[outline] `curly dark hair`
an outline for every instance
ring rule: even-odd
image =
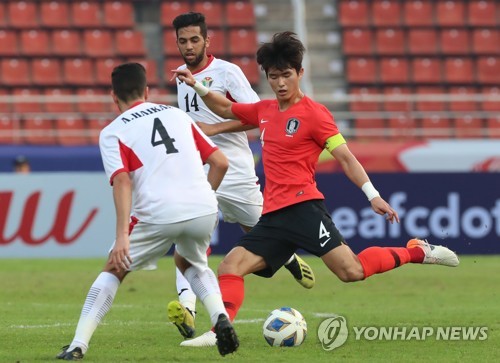
[[[270,68],[275,68],[279,70],[284,70],[288,68],[295,69],[298,73],[302,67],[302,62],[305,51],[305,47],[294,32],[288,31],[274,34],[272,41],[261,45],[257,52],[257,62],[265,72],[267,77],[268,72]]]

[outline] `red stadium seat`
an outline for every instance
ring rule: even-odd
[[[417,95],[428,98],[424,100],[424,99],[416,101],[416,110],[421,111],[444,111],[446,108],[446,102],[443,100],[434,96],[436,95],[440,96],[445,94],[444,88],[440,87],[418,87],[416,90]]]
[[[409,1],[404,1],[404,23],[409,26],[430,26],[434,25],[434,17],[433,6],[432,1],[428,0],[413,0]]]
[[[476,0],[468,2],[468,24],[474,26],[498,26],[496,15],[499,9],[498,2],[491,0]]]
[[[113,102],[109,93],[101,89],[87,88],[79,88],[77,91],[77,95],[87,99],[83,99],[76,103],[76,108],[79,112],[84,113],[97,113],[108,112],[110,109],[110,104]]]
[[[108,86],[111,84],[111,74],[113,69],[121,63],[118,59],[111,58],[101,59],[96,59],[95,64],[95,71],[96,81],[97,85]]]
[[[347,61],[347,78],[349,82],[354,83],[373,83],[377,81],[377,77],[376,64],[374,59],[370,58],[349,58]]]
[[[23,86],[30,85],[31,81],[28,63],[28,61],[23,59],[11,58],[1,60],[1,69],[0,73],[2,76],[2,83],[7,86]]]
[[[483,138],[483,130],[484,128],[482,119],[475,118],[469,115],[465,115],[454,120],[455,125],[455,136],[458,138]]]
[[[459,0],[438,0],[436,6],[436,16],[438,25],[443,26],[463,26],[465,22],[465,7],[463,1]]]
[[[232,28],[229,33],[229,50],[231,56],[243,56],[245,55],[254,56],[256,51],[257,45],[257,38],[255,30],[249,30],[241,28]]]
[[[169,57],[164,60],[164,65],[163,67],[166,80],[169,80],[172,73],[171,70],[177,69],[180,66],[184,64],[184,60],[182,58],[178,57]],[[168,82],[169,85],[174,86],[175,86],[175,82]]]
[[[15,88],[12,92],[18,101],[13,103],[13,111],[16,113],[37,113],[42,112],[43,101],[37,97],[41,95],[39,90],[31,88]]]
[[[219,27],[224,26],[224,19],[223,6],[220,1],[215,0],[213,1],[195,1],[193,5],[193,12],[199,12],[205,15],[207,26],[208,28]],[[248,18],[249,14],[248,13],[244,15]],[[255,26],[255,23],[251,24]]]
[[[64,75],[64,83],[68,85],[75,86],[90,86],[95,84],[94,69],[91,59],[81,58],[76,58],[72,59],[66,58],[68,59],[64,59],[63,65]]]
[[[467,29],[459,28],[453,28],[449,29],[443,28],[440,33],[440,44],[441,52],[446,55],[451,54],[449,55],[455,54],[464,55],[470,53],[470,35]]]
[[[155,60],[153,59],[146,59],[140,58],[142,59],[131,59],[128,61],[140,63],[142,65],[143,65],[146,70],[147,76],[147,81],[149,86],[153,86],[158,85],[159,81],[157,64]],[[168,75],[163,78],[167,79]],[[110,77],[109,75],[108,78]]]
[[[4,89],[0,89],[0,99],[5,98],[7,98],[7,99],[0,100],[0,113],[6,113],[11,112],[11,103],[9,98],[8,100],[7,96],[10,95],[10,92],[6,92],[8,91]]]
[[[67,117],[61,117],[56,119],[55,124],[57,133],[56,134],[57,143],[61,145],[69,146],[80,145],[85,145],[89,143],[88,134],[89,133],[86,127],[86,124],[84,120],[80,118],[76,118],[72,116]]]
[[[20,142],[19,134],[20,130],[20,123],[18,119],[9,115],[10,116],[0,116],[0,144],[16,144]]]
[[[399,1],[391,0],[374,0],[372,3],[372,21],[375,26],[397,26],[401,25],[401,7]]]
[[[387,83],[394,84],[394,83],[401,84],[407,83],[409,80],[409,68],[407,60],[403,58],[398,58],[394,57],[392,58],[382,58],[380,61],[380,78],[383,83]]]
[[[386,129],[385,120],[381,119],[355,119],[355,132],[356,138],[361,139],[371,139],[369,140],[385,138],[386,133]]]
[[[383,102],[383,106],[385,111],[410,111],[412,107],[411,101],[387,100]],[[398,87],[394,86],[392,87],[388,87],[384,88],[384,92],[383,92],[385,96],[393,96],[393,97],[409,95],[411,90],[407,87]]]
[[[442,79],[441,63],[440,59],[434,58],[414,58],[412,61],[412,67],[411,74],[412,72],[413,81],[417,83],[440,83]]]
[[[18,36],[16,31],[6,30],[0,30],[0,56],[16,56],[19,54],[18,45]]]
[[[477,77],[479,82],[486,84],[493,84],[497,85],[500,84],[500,56],[492,57],[479,57],[476,64],[477,70]]]
[[[483,87],[481,91],[482,95],[488,97],[495,98],[497,99],[488,99],[490,100],[485,99],[485,100],[481,102],[481,109],[485,111],[489,111],[498,112],[500,111],[500,88],[497,86],[493,86],[491,87]]]
[[[80,0],[75,2],[71,3],[71,14],[72,22],[73,26],[83,28],[100,28],[102,25],[101,8],[97,1],[92,1]]]
[[[98,145],[99,143],[99,135],[102,129],[108,125],[108,124],[113,120],[108,118],[102,117],[98,118],[91,118],[88,122],[89,143]]]
[[[258,85],[260,78],[260,74],[259,67],[254,57],[250,58],[251,57],[231,57],[231,62],[239,66],[248,80],[251,85]]]
[[[490,138],[500,138],[500,116],[495,116],[497,117],[493,117],[486,120],[486,136]]]
[[[48,97],[53,98],[53,100],[48,99],[44,101],[45,111],[49,113],[70,113],[74,111],[73,104],[69,99],[66,100],[62,97],[69,98],[73,93],[69,89],[51,88],[47,88],[43,94]]]
[[[84,33],[84,52],[86,56],[93,57],[111,57],[115,55],[115,52],[113,44],[112,35],[110,31],[90,30],[85,30]]]
[[[226,1],[226,24],[231,27],[255,27],[256,22],[253,4],[251,1]]]
[[[40,22],[43,27],[52,28],[67,28],[70,26],[69,17],[69,5],[67,1],[60,1],[50,0],[52,1],[41,2],[40,7]]]
[[[25,134],[24,138],[24,142],[28,144],[43,145],[48,145],[55,144],[55,133],[54,124],[53,120],[41,117],[26,118],[23,123],[23,127]]]
[[[163,53],[168,56],[177,56],[179,55],[179,51],[177,46],[175,30],[171,29],[172,28],[168,28],[163,31]]]
[[[365,26],[369,24],[369,16],[368,1],[364,0],[341,0],[339,6],[339,17],[341,26]]]
[[[444,62],[444,77],[446,82],[453,84],[469,84],[474,82],[474,78],[473,63],[470,58],[454,57],[452,58],[447,58]]]
[[[37,4],[33,1],[17,1],[11,0],[8,4],[8,11],[7,18],[9,21],[11,27],[16,28],[27,28],[36,29],[39,25],[38,21]]]
[[[375,95],[379,93],[378,88],[368,87],[354,87],[350,89],[350,94],[354,96],[361,96],[361,99],[357,100],[351,100],[350,107],[351,111],[356,112],[361,111],[359,112],[372,111],[378,111],[380,103],[378,102],[366,100],[362,98],[365,96]]]
[[[127,1],[122,1],[114,0],[104,2],[103,11],[103,22],[105,26],[112,28],[132,28],[134,25],[134,15],[132,3]]]
[[[226,32],[222,30],[218,30],[208,29],[208,35],[210,39],[210,43],[208,49],[207,47],[207,52],[217,57],[225,57],[226,48]]]
[[[376,50],[379,55],[401,55],[405,54],[405,48],[406,42],[403,30],[398,29],[386,28],[384,29],[378,29],[376,32]]]
[[[172,23],[176,16],[183,13],[189,12],[191,9],[189,2],[183,1],[162,1],[160,11],[161,12],[160,17],[161,25],[164,27],[173,27]]]
[[[422,119],[422,136],[425,138],[450,138],[452,135],[452,129],[450,120],[441,117],[436,115]]]
[[[417,124],[415,119],[405,115],[400,115],[397,117],[393,117],[388,120],[388,129],[389,133],[392,138],[417,138]]]
[[[437,51],[437,32],[432,29],[423,28],[425,29],[415,28],[417,29],[410,29],[408,33],[408,49],[410,54],[419,55],[435,55]]]
[[[496,54],[500,54],[500,32],[495,29],[474,29],[472,35],[472,49],[475,54],[489,54],[493,55]]]
[[[370,101],[366,101],[361,99],[359,100],[352,100],[350,104],[350,110],[354,112],[358,111],[362,112],[369,111],[378,111],[380,102]],[[354,96],[368,96],[378,94],[379,92],[377,88],[360,87],[360,88],[356,87],[350,89],[350,94]]]
[[[82,39],[81,35],[79,31],[71,30],[65,30],[56,30],[52,32],[51,41],[53,54],[59,56],[82,56],[82,49],[81,47]]]
[[[366,28],[346,28],[342,33],[342,46],[344,54],[349,55],[369,55],[373,54],[372,43],[373,45],[373,34],[370,29]]]
[[[138,56],[145,56],[145,45],[143,35],[140,31],[126,30],[119,30],[115,32],[115,44],[117,55],[125,57]]]
[[[59,60],[51,58],[43,58],[41,59],[34,59],[31,64],[32,76],[33,83],[36,85],[45,86],[58,86],[62,84],[61,66],[61,62]]]
[[[477,110],[477,105],[475,101],[471,99],[469,95],[477,94],[475,87],[465,87],[450,87],[450,95],[457,95],[465,98],[464,100],[456,101],[450,101],[448,108],[452,111],[461,111],[472,112]]]
[[[25,30],[21,32],[20,36],[21,54],[27,56],[45,56],[50,53],[49,48],[49,37],[47,32],[42,30]]]

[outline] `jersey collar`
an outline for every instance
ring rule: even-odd
[[[201,72],[207,68],[212,62],[215,58],[213,55],[208,55],[208,59],[207,63],[204,67],[193,73],[191,74],[197,74]]]

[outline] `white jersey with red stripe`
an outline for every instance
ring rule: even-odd
[[[209,138],[223,151],[229,161],[229,168],[221,184],[217,190],[217,194],[247,203],[256,204],[261,203],[260,199],[254,197],[250,198],[243,193],[234,193],[236,186],[247,183],[256,185],[258,181],[255,171],[255,161],[245,132],[237,132],[216,135]],[[193,74],[194,78],[212,91],[217,92],[236,102],[243,103],[251,103],[258,102],[259,98],[239,67],[232,63],[210,56],[208,63],[204,68]],[[204,103],[201,97],[189,86],[177,80],[177,94],[179,107],[188,113],[194,121],[200,121],[205,123],[212,124],[228,121],[214,114]],[[187,65],[182,65],[178,69],[185,69]]]
[[[101,131],[99,144],[105,171],[112,185],[115,174],[128,171],[133,183],[133,202],[131,214],[143,222],[154,224],[168,224],[203,216],[217,212],[217,203],[215,194],[207,180],[202,164],[217,147],[196,125],[186,113],[175,107],[145,102],[136,105],[123,113]]]

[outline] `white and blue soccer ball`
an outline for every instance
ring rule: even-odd
[[[263,334],[265,339],[270,346],[292,347],[301,345],[307,334],[307,324],[304,318],[300,312],[290,307],[281,307],[283,308],[273,310],[264,323],[263,328]]]

